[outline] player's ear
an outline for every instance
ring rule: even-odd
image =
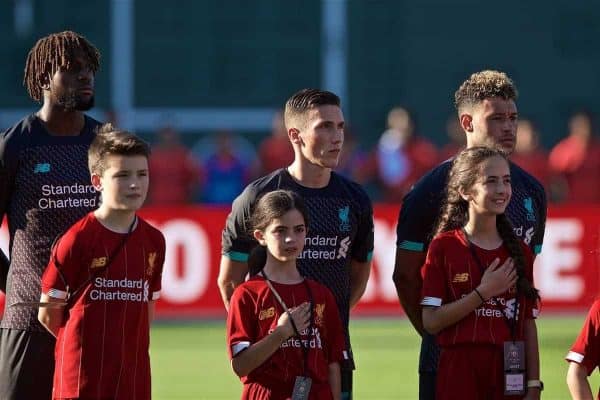
[[[50,82],[52,78],[52,76],[48,73],[41,77],[41,79],[39,83],[40,88],[43,90],[49,90],[50,88]]]
[[[93,187],[98,191],[102,191],[102,184],[100,175],[99,175],[96,173],[92,173],[91,178],[91,182]]]
[[[253,235],[254,237],[260,245],[265,246],[266,246],[266,242],[264,238],[264,234],[260,229],[259,231],[258,229],[253,231]]]
[[[466,132],[473,132],[473,116],[467,113],[462,113],[459,117],[459,121],[462,129]]]
[[[299,129],[295,128],[291,128],[289,129],[288,130],[288,137],[291,143],[294,144],[301,144],[300,131]]]

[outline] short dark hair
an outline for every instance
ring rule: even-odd
[[[479,72],[473,73],[468,79],[464,81],[455,93],[455,107],[459,112],[465,107],[469,107],[482,102],[486,99],[497,97],[507,100],[517,100],[518,93],[514,82],[503,72],[492,70],[485,70]]]
[[[76,50],[81,50],[87,59],[91,70],[95,74],[99,68],[100,54],[96,47],[89,42],[86,38],[79,34],[72,31],[65,31],[51,34],[38,40],[28,54],[25,67],[23,83],[26,87],[31,98],[37,101],[42,101],[42,90],[41,86],[47,83],[48,77],[54,75],[59,68],[64,67],[68,68],[75,57]]]
[[[289,129],[291,122],[298,119],[298,117],[303,117],[307,111],[319,106],[332,105],[340,107],[340,98],[332,92],[315,89],[306,88],[299,91],[292,95],[287,101],[285,105],[284,117],[285,125]]]
[[[88,151],[88,167],[91,174],[95,174],[102,175],[106,169],[106,156],[109,155],[135,156],[139,155],[148,158],[151,152],[148,144],[136,135],[130,132],[114,128],[112,124],[108,123],[101,126],[98,131],[95,138],[92,142]]]

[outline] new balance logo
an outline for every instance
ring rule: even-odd
[[[343,258],[347,258],[347,253],[351,242],[350,237],[345,237],[340,243],[340,247],[338,251],[337,259]]]
[[[40,173],[46,173],[50,172],[50,164],[48,163],[39,163],[35,165],[33,173],[34,172],[35,174]]]
[[[469,279],[469,273],[459,273],[455,275],[452,281],[454,283],[463,283],[468,281]]]
[[[107,257],[100,257],[98,258],[94,258],[91,263],[90,268],[91,269],[100,268],[105,266],[107,262]]]
[[[271,308],[261,310],[259,313],[259,320],[262,320],[273,317],[275,314],[275,308],[273,307],[269,307]]]

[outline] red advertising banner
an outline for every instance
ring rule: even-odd
[[[227,208],[199,206],[173,208],[145,208],[141,214],[162,231],[166,238],[167,248],[164,270],[161,297],[157,304],[157,318],[225,317],[225,312],[216,282],[219,268],[221,232],[228,212]],[[543,303],[542,312],[582,311],[586,309],[600,292],[600,207],[570,207],[550,208],[542,253],[537,257],[535,265],[535,284],[540,290]],[[353,315],[403,315],[392,279],[395,255],[396,223],[399,206],[377,205],[375,209],[375,247],[372,273],[364,296],[359,304],[353,311]],[[0,231],[0,246],[6,252],[8,247],[8,235],[5,226]]]

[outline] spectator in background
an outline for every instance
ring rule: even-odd
[[[383,133],[379,140],[376,155],[379,179],[383,186],[384,200],[390,202],[399,202],[408,191],[418,178],[434,166],[437,160],[437,150],[429,141],[416,135],[413,119],[407,110],[401,107],[395,107],[388,113],[387,122],[388,129]]]
[[[291,164],[294,158],[294,152],[287,133],[284,122],[282,111],[278,111],[273,115],[271,135],[265,138],[261,143],[259,147],[259,158],[261,166],[261,171],[260,175],[264,175],[280,168],[285,167]]]
[[[439,158],[440,162],[442,162],[452,158],[466,147],[466,137],[455,114],[451,114],[448,118],[446,122],[446,133],[449,141],[439,152],[440,156]]]
[[[539,135],[533,123],[530,120],[524,119],[518,121],[517,134],[517,138],[514,152],[511,156],[511,160],[540,181],[545,188],[548,182],[548,157],[547,152],[542,149],[539,145]]]
[[[561,141],[551,150],[549,164],[552,171],[564,179],[568,192],[565,198],[568,202],[589,203],[600,203],[600,186],[597,181],[600,174],[600,142],[594,137],[592,117],[588,112],[578,111],[569,119],[569,132],[566,138]]]
[[[363,187],[373,182],[376,174],[376,161],[374,155],[369,151],[364,149],[360,144],[352,130],[349,126],[345,126],[344,143],[336,171],[347,178],[361,184]],[[369,190],[365,188],[368,192]]]
[[[256,153],[249,142],[231,132],[223,130],[216,133],[208,142],[204,140],[193,147],[197,149],[201,143],[206,143],[204,150],[209,150],[199,157],[201,173],[202,186],[200,196],[200,202],[212,204],[222,204],[231,203],[250,181],[254,174],[255,169],[253,162]]]
[[[149,160],[151,172],[150,177],[149,204],[156,205],[180,205],[190,203],[193,199],[193,194],[198,182],[198,168],[191,157],[190,150],[181,143],[179,134],[173,127],[165,126],[156,133],[156,142],[152,148],[152,156]]]

